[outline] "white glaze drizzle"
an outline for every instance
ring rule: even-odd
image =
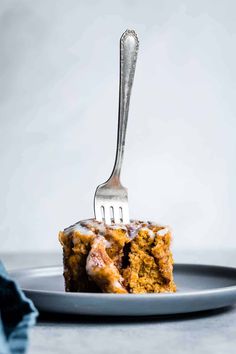
[[[158,231],[157,230],[157,235],[160,236],[165,236],[169,231],[170,233],[170,229],[167,227],[166,227],[162,229]]]
[[[147,227],[143,227],[139,230],[146,231],[147,231],[150,238],[154,239],[155,237],[155,233]]]
[[[76,224],[70,226],[64,230],[64,233],[68,234],[74,231],[77,231],[84,235],[86,235],[90,236],[94,234],[91,230],[86,227],[82,226],[79,221],[78,223],[74,223]]]

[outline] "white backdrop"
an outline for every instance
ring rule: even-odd
[[[236,91],[236,40],[235,1],[192,0],[170,1],[85,1],[71,0],[51,1],[1,0],[0,5],[0,239],[0,251],[60,250],[56,236],[59,230],[81,219],[93,216],[93,196],[96,186],[108,177],[113,165],[116,141],[119,63],[119,37],[126,28],[134,28],[140,37],[140,48],[134,85],[132,94],[125,155],[122,177],[123,184],[129,188],[130,210],[131,216],[170,224],[174,229],[176,249],[190,248],[203,249],[236,247],[234,222],[236,209],[236,119],[235,95]]]

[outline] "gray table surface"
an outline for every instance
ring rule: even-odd
[[[142,353],[149,354],[156,353],[207,354],[211,353],[218,354],[236,354],[236,306],[227,309],[188,315],[158,317],[134,318],[76,317],[46,315],[40,316],[36,326],[31,330],[29,354],[41,354],[45,353],[66,354],[88,354],[99,353],[103,354]],[[8,270],[36,266],[56,265],[61,264],[61,255],[57,254],[0,254],[0,257]],[[176,262],[214,264],[236,266],[236,250],[200,252],[176,252],[175,257]]]

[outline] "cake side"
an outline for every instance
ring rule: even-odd
[[[148,293],[173,292],[177,290],[173,279],[173,261],[172,254],[170,250],[171,236],[171,232],[168,227],[154,226],[147,227],[146,225],[138,231],[136,237],[132,240],[129,255],[129,264],[126,269],[123,270],[123,276],[125,280],[125,285],[130,293]]]
[[[71,230],[67,231],[65,230],[59,233],[59,240],[63,247],[63,260],[64,270],[65,290],[68,292],[99,292],[100,290],[93,281],[90,280],[87,274],[86,269],[86,262],[90,247],[91,242],[95,236],[83,230]]]

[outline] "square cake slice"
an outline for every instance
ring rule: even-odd
[[[97,221],[93,219],[88,219],[77,223],[59,233],[59,239],[63,248],[65,290],[71,292],[96,292],[119,293],[149,293],[172,292],[176,291],[176,288],[173,277],[173,260],[170,248],[171,240],[171,232],[169,227],[159,225],[151,222],[133,221],[127,225],[118,224],[108,225]]]

